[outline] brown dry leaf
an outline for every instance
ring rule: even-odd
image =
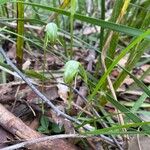
[[[58,89],[57,86],[53,85],[52,86],[46,87],[44,87],[44,91],[43,92],[46,97],[51,100],[54,100],[59,97],[58,93]],[[27,100],[33,103],[37,103],[36,102],[38,103],[39,101],[39,97],[30,89],[26,90],[28,89],[24,90],[24,94],[25,92],[27,96]],[[40,88],[39,90],[41,90]]]
[[[146,76],[143,81],[145,82],[143,83],[150,84],[150,76]]]
[[[57,85],[58,89],[58,93],[60,97],[64,102],[65,103],[67,103],[68,95],[69,89],[66,85],[60,84],[61,83],[63,83],[63,79],[57,79],[58,82],[61,82],[58,84]]]
[[[135,82],[134,81],[134,80],[128,76],[123,82],[123,84],[130,85]]]
[[[126,55],[120,60],[118,64],[122,67],[125,67],[125,65],[128,59],[129,55],[128,53],[127,55]]]
[[[134,137],[129,144],[128,150],[149,150],[150,148],[150,138],[145,136],[138,136],[140,137],[136,136],[138,137]]]
[[[11,48],[8,50],[7,55],[11,60],[15,62],[16,54],[16,44],[13,44]]]
[[[116,78],[117,76],[118,78],[119,73],[118,69],[114,69],[111,74],[112,76]]]
[[[88,51],[85,49],[83,50],[75,48],[73,49],[75,54],[74,59],[74,60],[78,61],[83,65],[87,63],[87,60],[86,59],[88,55]],[[83,58],[84,58],[84,59],[83,60]]]
[[[0,84],[0,102],[2,103],[6,103],[10,101],[13,101],[15,99],[15,95],[14,88],[12,88],[10,84]]]
[[[45,91],[45,94],[49,99],[54,100],[59,97],[58,90],[57,86],[56,85],[52,85],[52,86],[47,87]]]
[[[79,90],[79,93],[84,97],[86,97],[88,92],[88,88],[85,86],[81,86]],[[83,99],[79,96],[78,95],[76,102],[77,105],[81,107],[83,107],[84,103]]]
[[[27,59],[23,65],[22,68],[24,70],[29,69],[29,68],[31,64],[31,60],[29,59]]]
[[[121,92],[122,92],[121,95],[124,94],[136,95],[141,96],[143,93],[143,91],[139,91],[138,89],[136,90],[131,90],[121,89],[121,88],[116,91]]]
[[[85,29],[84,27],[83,34],[84,35],[88,35],[93,33],[97,33],[98,32],[99,33],[100,32],[100,28],[98,27],[86,27]]]
[[[88,62],[87,67],[87,71],[92,72],[93,64],[95,60],[96,56],[96,52],[92,50],[89,50],[88,53],[88,55],[85,60]]]
[[[8,93],[12,90],[11,85],[7,84],[0,84],[0,96],[1,96]]]
[[[145,71],[150,68],[150,65],[148,64],[146,64],[140,67],[143,71]]]

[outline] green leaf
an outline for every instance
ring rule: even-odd
[[[72,60],[68,61],[65,65],[64,70],[64,77],[63,75],[64,79],[64,82],[68,84],[72,83],[75,77],[79,70],[80,63],[74,60]]]
[[[42,114],[40,121],[42,127],[46,129],[49,127],[49,121],[48,117],[47,117],[43,115]]]
[[[42,133],[48,133],[46,134],[50,133],[50,130],[45,128],[41,126],[38,128],[38,131]]]
[[[86,71],[82,65],[80,65],[79,69],[79,73],[82,78],[86,84],[88,81],[88,79]]]
[[[141,80],[136,78],[135,76],[130,73],[125,69],[123,69],[124,71],[128,73],[128,74],[135,82],[150,98],[150,90]]]
[[[148,96],[146,93],[143,93],[135,103],[133,106],[131,110],[132,112],[136,112],[141,106],[145,100]],[[150,86],[148,88],[150,91]]]
[[[123,113],[134,122],[137,123],[142,122],[142,121],[138,116],[133,113],[128,109],[124,106],[119,103],[119,102],[114,99],[108,94],[106,94],[106,96],[107,100],[111,103],[119,110]],[[150,130],[150,127],[148,126],[144,126],[142,127],[146,132],[146,130]]]
[[[38,132],[39,131],[42,133],[49,133],[50,132],[49,129],[49,122],[50,124],[48,117],[47,117],[43,115],[42,115],[40,119],[40,124],[42,125],[38,128]]]
[[[104,84],[107,77],[109,74],[117,64],[129,51],[130,50],[145,37],[150,34],[150,30],[146,31],[146,32],[142,34],[129,44],[126,48],[122,50],[120,54],[116,57],[107,70],[104,74],[100,79],[97,84],[94,90],[90,96],[90,99],[92,99],[96,94],[103,84],[103,82]],[[145,89],[147,88],[142,84],[141,86]],[[138,82],[134,77],[135,76],[131,75],[133,78],[134,79]]]
[[[122,125],[118,125],[111,127],[101,129],[92,131],[89,131],[82,134],[89,135],[93,135],[108,134],[115,134],[115,132],[114,130],[117,130],[116,133],[120,134],[118,132],[119,129],[123,129],[126,128],[127,130],[127,128],[145,126],[150,125],[150,122],[139,122],[137,123],[128,124]],[[144,131],[145,134],[149,134],[150,133],[148,129],[147,131]]]
[[[12,0],[0,0],[0,5],[2,5],[8,2],[12,2]],[[13,0],[13,2],[16,2],[16,0]]]
[[[75,13],[74,16],[75,19],[89,23],[93,24],[94,25],[100,26],[104,28],[112,29],[112,30],[116,31],[130,35],[134,36],[138,36],[144,32],[144,31],[138,29],[123,25],[114,23],[109,21],[105,21],[101,19],[98,19],[89,17]],[[71,13],[62,9],[57,8],[53,7],[50,7],[35,3],[25,2],[24,3],[24,4],[29,5],[30,5],[41,8],[52,11],[63,14],[63,15],[70,16],[71,14]],[[146,36],[147,39],[150,39],[150,36]]]
[[[73,16],[74,15],[76,11],[77,1],[75,0],[71,0],[71,15]]]
[[[62,127],[58,124],[52,123],[52,131],[55,133],[61,133],[63,131],[63,127]]]
[[[48,78],[42,75],[44,74],[40,73],[39,73],[33,70],[25,70],[25,72],[24,70],[25,74],[31,77],[38,78],[36,79],[44,80],[44,81],[48,80]]]

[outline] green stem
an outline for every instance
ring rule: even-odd
[[[105,0],[101,0],[101,19],[104,20],[105,20]],[[101,27],[100,40],[100,53],[102,51],[104,38],[104,29],[105,28]]]
[[[44,43],[44,51],[43,64],[42,68],[43,70],[42,83],[42,92],[44,92],[44,85],[45,79],[44,81],[45,73],[46,59],[46,54],[47,40],[47,36],[45,36]],[[44,104],[42,100],[42,113],[43,115],[45,111],[44,108]]]
[[[102,52],[103,45],[104,41],[104,29],[105,28],[101,27],[100,38],[100,47],[99,51]],[[104,20],[105,20],[105,0],[101,0],[101,19]],[[99,73],[99,71],[101,64],[101,53],[99,53],[98,60],[97,64],[96,65],[95,76],[97,77]]]
[[[19,69],[22,69],[23,57],[23,48],[24,40],[22,36],[24,36],[24,20],[23,22],[24,18],[24,3],[17,2],[17,18],[20,20],[17,20],[17,31],[18,35],[19,35],[21,36],[17,36],[17,43],[16,50],[17,60],[17,64]],[[20,0],[23,2],[24,2],[24,0]]]
[[[72,14],[70,17],[70,30],[71,38],[70,51],[70,56],[69,54],[71,60],[73,56],[73,22],[74,18]]]

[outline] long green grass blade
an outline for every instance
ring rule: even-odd
[[[145,40],[144,40],[138,44],[137,45],[135,48],[134,47],[130,53],[130,55],[127,62],[125,67],[123,68],[125,69],[129,71],[127,72],[130,72],[139,60],[143,54],[146,48],[149,48],[150,44],[149,41]],[[128,73],[123,70],[119,75],[115,81],[113,85],[116,90],[118,89],[123,82],[126,77],[128,74]]]
[[[101,78],[97,84],[94,90],[90,96],[90,99],[92,99],[96,94],[101,87],[105,81],[107,77],[109,74],[118,63],[129,51],[131,48],[132,48],[143,39],[145,39],[143,38],[150,34],[150,30],[149,30],[147,31],[146,32],[142,34],[133,41],[123,50],[122,51],[116,58],[112,63],[108,69]],[[133,76],[132,76],[133,78],[135,77]],[[137,79],[136,81],[138,82]]]
[[[121,134],[120,130],[119,132],[117,130],[125,128],[128,129],[128,128],[137,127],[143,126],[150,125],[150,122],[140,122],[136,123],[122,125],[118,125],[111,127],[101,129],[92,131],[89,131],[82,134],[91,135],[95,135],[106,134],[110,134],[114,133],[115,135],[115,131],[113,130],[116,130],[116,132],[118,135],[120,131]],[[146,131],[145,131],[142,133],[149,134],[150,134],[150,131],[148,130]],[[137,132],[135,131],[135,133],[139,133]],[[128,133],[127,131],[126,135]]]
[[[136,78],[135,76],[130,73],[125,69],[123,69],[135,82],[142,90],[143,88],[143,90],[150,98],[150,90],[148,88],[141,80]]]
[[[138,116],[133,113],[128,109],[124,106],[114,99],[108,94],[106,94],[106,96],[107,100],[111,103],[119,110],[123,113],[130,119],[134,122],[137,123],[142,122],[142,121]],[[148,126],[143,126],[143,129],[146,130],[150,130],[150,127]]]
[[[138,29],[123,25],[114,23],[109,21],[105,21],[101,19],[98,19],[89,17],[75,13],[74,15],[74,19],[75,19],[89,23],[95,25],[100,26],[104,28],[106,28],[119,32],[124,33],[128,35],[134,36],[138,36],[144,32],[144,31]],[[24,4],[29,5],[35,6],[36,7],[43,8],[43,9],[52,11],[68,16],[69,16],[72,14],[68,11],[66,11],[58,8],[50,7],[35,3],[24,2]],[[150,39],[150,36],[146,37],[146,38]]]
[[[73,55],[73,30],[74,20],[74,16],[76,9],[76,4],[77,6],[76,2],[77,4],[76,0],[71,0],[71,10],[70,23],[70,28],[71,42],[70,55],[70,59],[72,59]]]
[[[8,2],[12,2],[12,0],[0,0],[0,5],[2,5]],[[14,3],[16,0],[13,0]]]

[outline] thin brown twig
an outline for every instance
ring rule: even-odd
[[[20,88],[21,82],[20,84],[17,88],[17,90],[15,94],[15,100],[13,104],[13,106],[11,110],[11,112],[13,112],[16,105],[17,100],[17,96]]]
[[[91,136],[85,136],[77,134],[59,134],[61,135],[57,135],[45,137],[33,139],[31,141],[31,139],[27,141],[19,143],[20,144],[14,144],[16,145],[5,147],[7,148],[3,148],[0,150],[14,150],[20,148],[26,147],[31,145],[34,144],[42,142],[49,140],[59,139],[68,138],[86,138]]]

